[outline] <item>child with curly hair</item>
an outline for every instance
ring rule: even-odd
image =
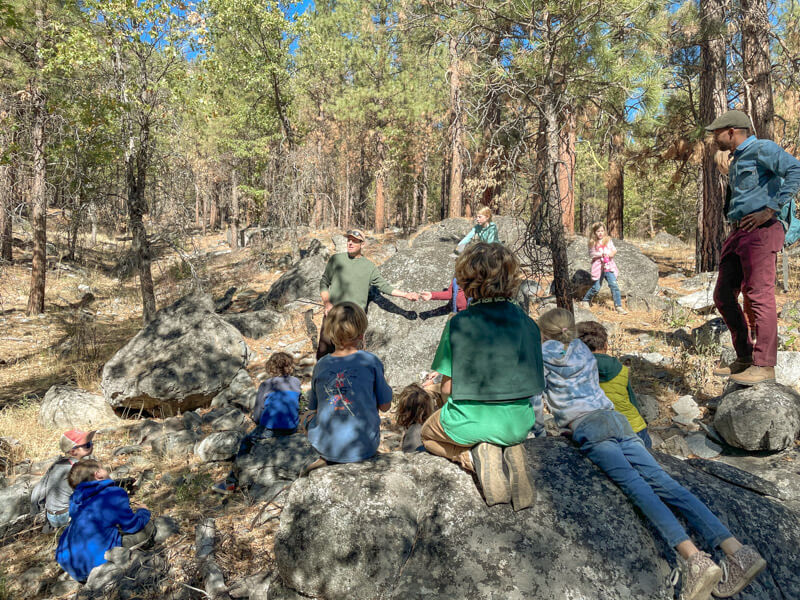
[[[421,436],[422,425],[435,410],[434,400],[430,394],[418,384],[414,383],[405,387],[400,393],[398,397],[397,411],[395,417],[397,425],[404,428],[404,432],[401,444],[403,452],[409,452],[424,451]]]

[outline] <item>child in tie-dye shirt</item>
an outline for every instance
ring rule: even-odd
[[[359,462],[374,456],[380,443],[380,417],[377,411],[386,412],[391,407],[392,391],[385,379],[383,364],[375,355],[359,349],[367,326],[367,318],[363,309],[354,303],[344,302],[333,307],[325,319],[325,333],[334,343],[336,350],[317,361],[312,377],[312,386],[308,396],[308,413],[303,417],[309,441],[321,457],[303,471],[307,472],[328,463]]]

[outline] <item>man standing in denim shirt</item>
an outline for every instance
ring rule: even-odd
[[[749,115],[733,109],[723,114],[706,127],[720,149],[732,152],[729,174],[730,201],[727,207],[727,218],[733,230],[724,243],[720,260],[719,275],[714,293],[714,301],[730,331],[737,359],[728,366],[720,366],[714,370],[715,375],[726,376],[743,386],[775,381],[774,367],[777,361],[777,318],[775,294],[776,258],[784,243],[784,229],[777,217],[782,206],[789,201],[800,188],[800,162],[772,141],[759,139],[750,134],[752,127]],[[744,295],[750,326],[738,302],[739,292]]]

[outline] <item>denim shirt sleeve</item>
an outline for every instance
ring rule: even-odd
[[[770,171],[784,180],[776,196],[769,195],[767,206],[777,211],[800,190],[800,161],[776,144],[771,142],[764,144],[758,149],[757,162],[761,167]]]

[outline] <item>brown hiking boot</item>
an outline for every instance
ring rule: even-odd
[[[745,545],[732,555],[722,560],[723,577],[712,593],[717,597],[726,598],[733,596],[742,590],[760,573],[766,568],[766,562],[753,546]]]
[[[472,462],[488,507],[501,503],[509,503],[511,499],[511,491],[509,482],[503,471],[503,450],[499,446],[484,442],[473,447],[470,451]]]
[[[536,497],[536,492],[527,463],[525,448],[521,443],[513,446],[507,447],[503,450],[503,457],[505,465],[508,470],[508,478],[511,490],[511,501],[514,511],[518,511],[530,507],[534,504]]]
[[[713,369],[713,375],[721,377],[728,377],[734,374],[737,374],[742,372],[752,365],[752,357],[746,357],[742,358],[738,358],[728,365],[724,367],[721,363]]]
[[[775,378],[774,367],[766,367],[751,365],[747,369],[740,373],[731,375],[730,380],[741,385],[750,386],[762,383],[775,383]]]

